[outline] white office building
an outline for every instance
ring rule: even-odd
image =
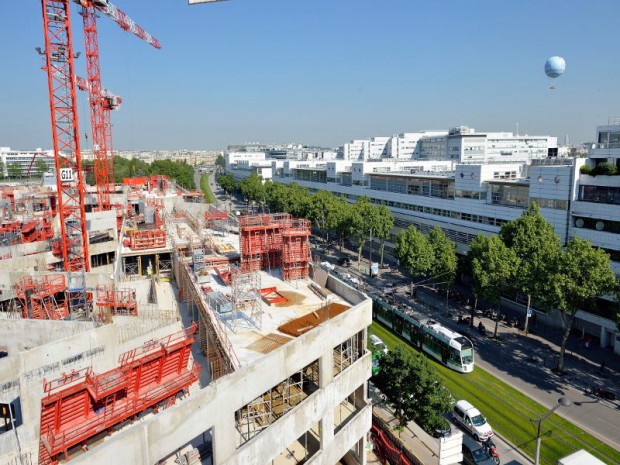
[[[3,164],[3,174],[5,177],[9,175],[9,166],[14,165],[18,165],[20,169],[16,170],[19,174],[19,176],[25,176],[30,169],[31,174],[35,174],[34,170],[36,161],[40,159],[44,161],[47,165],[49,170],[53,170],[54,166],[54,154],[52,150],[42,150],[41,148],[31,151],[16,150],[9,147],[0,147],[0,160]]]
[[[557,158],[557,138],[546,136],[526,136],[507,133],[478,133],[466,127],[455,128],[445,132],[417,133],[407,139],[412,140],[419,134],[413,154],[407,161],[398,156],[372,161],[349,159],[321,162],[300,162],[288,161],[278,167],[272,161],[272,180],[288,184],[295,182],[313,191],[326,190],[346,196],[352,202],[365,195],[374,203],[388,206],[396,218],[393,235],[412,224],[426,233],[438,225],[455,244],[459,253],[466,253],[469,244],[478,233],[496,234],[504,223],[519,217],[531,201],[536,201],[546,219],[552,224],[564,244],[574,235],[586,239],[611,254],[613,271],[620,272],[620,176],[596,176],[580,173],[583,164],[593,168],[603,162],[611,163],[620,168],[620,120],[597,128],[597,142],[590,151],[587,159]],[[612,303],[603,299],[591,313],[578,311],[576,327],[598,339],[603,347],[612,347],[620,354],[620,338],[616,330]],[[387,242],[386,254],[393,250],[393,243]],[[368,141],[354,141],[359,149]]]

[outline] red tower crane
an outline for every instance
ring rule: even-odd
[[[41,0],[45,42],[45,51],[40,53],[45,56],[44,68],[47,72],[50,104],[52,133],[57,184],[62,253],[65,272],[70,272],[67,293],[72,313],[87,311],[87,304],[84,273],[90,270],[84,196],[84,189],[77,109],[75,69],[71,23],[70,0]],[[113,18],[123,29],[132,32],[155,47],[160,48],[159,43],[123,13],[105,0],[79,0],[80,4],[86,9],[90,8],[91,18],[85,18],[85,26],[94,21],[94,8]],[[96,32],[87,37],[87,48],[90,85],[98,91],[98,98],[91,98],[91,104],[103,109],[101,97],[101,86],[96,29],[89,29]],[[99,113],[101,123],[100,127],[106,128],[105,117]],[[106,158],[105,167],[109,166],[105,147],[101,152]],[[103,132],[98,143],[106,144]],[[101,177],[109,185],[109,168],[107,178]]]
[[[97,12],[101,12],[115,21],[123,30],[132,32],[137,36],[156,48],[162,48],[156,39],[146,32],[123,12],[106,0],[73,0],[82,7],[87,73],[89,88],[90,114],[95,178],[97,190],[98,205],[100,210],[109,210],[111,205],[110,198],[113,170],[112,140],[111,133],[110,110],[114,109],[114,101],[107,96],[101,86],[101,76],[97,26]]]
[[[84,187],[79,136],[75,82],[74,58],[70,17],[69,0],[42,0],[42,7],[45,41],[45,68],[48,78],[52,131],[56,173],[63,262],[65,271],[89,271],[88,237],[84,204]]]
[[[97,105],[91,105],[91,127],[95,127],[93,113],[103,112],[104,129],[103,132],[106,143],[105,148],[108,154],[107,161],[108,162],[107,177],[100,171],[99,177],[95,170],[97,192],[98,206],[100,210],[109,210],[111,189],[108,188],[114,183],[115,174],[114,176],[111,122],[110,114],[112,110],[119,110],[122,103],[122,98],[105,89],[100,89],[101,105],[102,109],[98,108],[96,111],[92,111],[92,107]],[[95,99],[95,93],[92,92],[90,82],[82,77],[76,75],[76,84],[78,89],[88,93],[89,99]],[[97,160],[97,155],[100,155],[99,160],[103,161],[101,155],[106,152],[100,151],[97,153],[93,150],[94,159]],[[92,131],[93,142],[95,139],[96,135],[101,136],[101,131]],[[93,168],[97,169],[101,164],[95,162]],[[96,147],[96,143],[93,143],[93,147]]]

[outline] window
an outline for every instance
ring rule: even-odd
[[[527,207],[529,196],[529,190],[527,186],[508,185],[500,184],[492,184],[492,204],[508,206],[520,207],[524,208]]]
[[[592,186],[580,186],[579,200],[589,202],[612,204],[620,204],[620,188],[616,187]]]

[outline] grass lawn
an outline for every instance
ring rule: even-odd
[[[429,358],[455,399],[466,399],[479,409],[484,414],[495,431],[504,438],[511,442],[529,456],[534,458],[535,452],[536,424],[530,421],[541,417],[549,410],[476,365],[474,373],[460,374],[436,362]],[[620,463],[620,453],[554,413],[542,423],[540,463],[544,465],[556,465],[559,459],[582,448],[609,464]],[[401,343],[405,344],[410,351],[418,352],[405,341],[374,321],[368,331],[380,337],[390,349]]]
[[[200,187],[203,194],[204,198],[207,203],[216,203],[217,201],[209,186],[209,179],[210,173],[206,173],[201,175],[200,180]]]

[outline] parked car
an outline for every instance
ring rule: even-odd
[[[388,350],[384,342],[377,336],[373,334],[369,335],[370,342],[374,352],[380,352],[386,354],[388,353]]]
[[[436,438],[446,437],[451,435],[451,427],[450,423],[446,420],[443,420],[441,426],[434,429],[432,433],[432,436]]]
[[[463,458],[463,463],[466,465],[496,465],[496,461],[490,456],[486,448],[481,444],[473,440],[469,437],[463,436],[462,448]]]
[[[320,263],[320,267],[324,269],[329,271],[333,271],[335,270],[335,266],[332,264],[326,261]]]
[[[479,410],[475,408],[472,404],[464,400],[460,400],[453,406],[452,416],[455,422],[460,425],[466,430],[478,441],[485,440],[493,436],[493,430]]]
[[[338,265],[346,267],[349,267],[350,265],[350,259],[346,257],[341,257],[338,261]]]

